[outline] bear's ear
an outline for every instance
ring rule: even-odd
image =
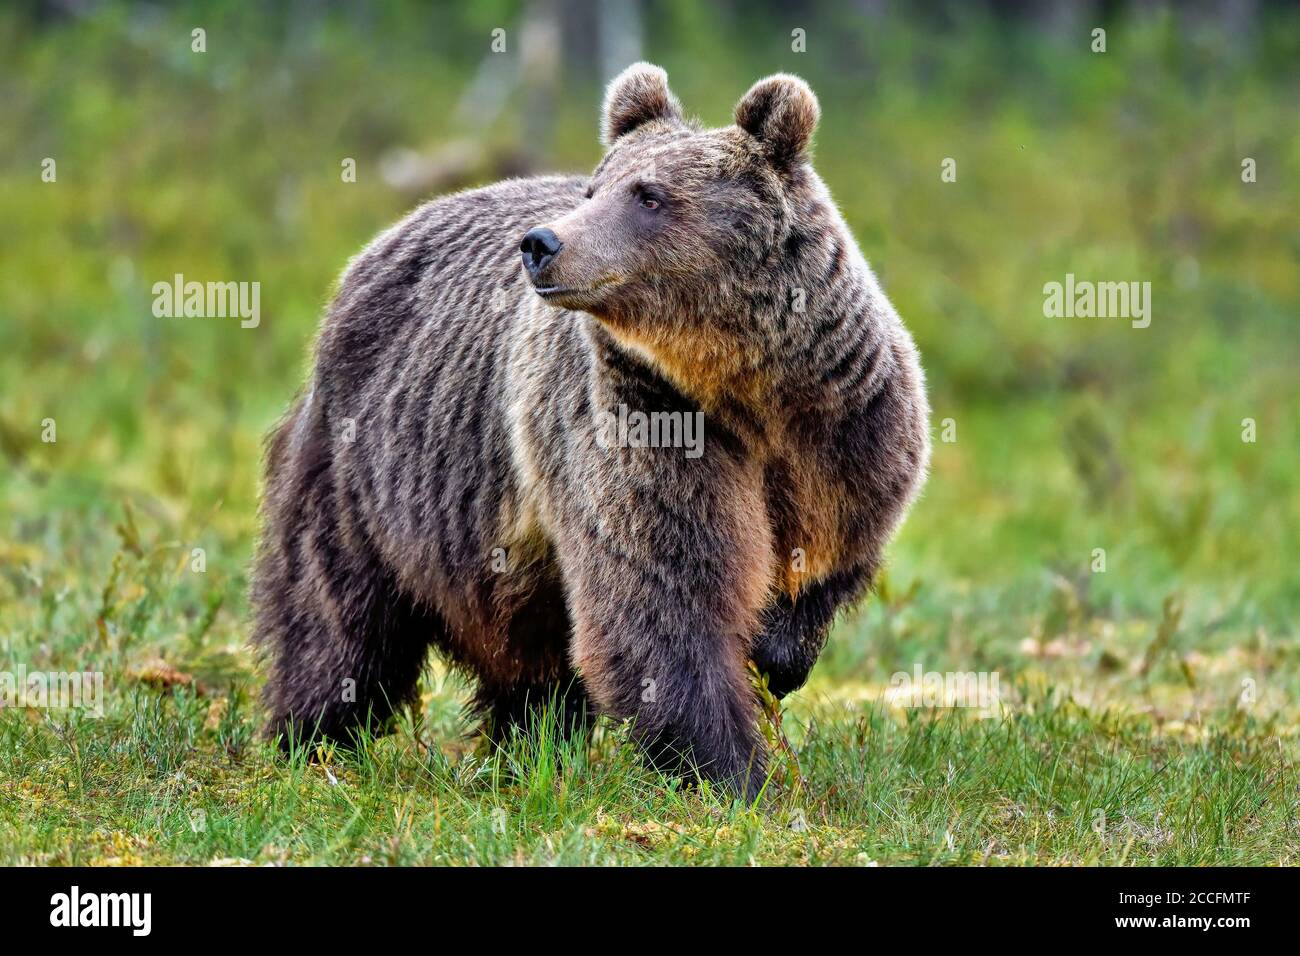
[[[612,145],[615,140],[649,121],[663,119],[680,122],[683,118],[680,105],[669,89],[665,70],[642,61],[628,67],[607,86],[602,112],[601,141],[606,146]]]
[[[809,144],[820,115],[819,105],[815,94],[803,80],[794,75],[779,73],[756,82],[739,102],[735,110],[735,124],[757,139],[774,165],[783,168],[789,167],[801,157]]]

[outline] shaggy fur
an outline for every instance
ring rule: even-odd
[[[835,612],[863,594],[928,467],[928,410],[916,350],[806,157],[818,103],[802,80],[781,74],[761,81],[739,102],[735,126],[707,131],[685,121],[660,69],[638,63],[610,84],[601,123],[609,152],[590,177],[514,180],[432,201],[378,238],[350,265],[321,332],[313,382],[269,442],[263,540],[253,581],[257,639],[272,660],[266,697],[275,733],[343,739],[360,723],[380,724],[411,697],[430,645],[477,681],[476,703],[494,734],[529,720],[538,703],[558,697],[571,727],[593,710],[633,720],[633,733],[655,766],[692,769],[749,797],[762,785],[765,767],[745,661],[753,659],[779,695],[800,687],[820,653]],[[595,415],[633,411],[704,413],[704,454],[692,458],[677,447],[601,447]],[[520,240],[541,225],[551,229],[558,253],[521,269]]]

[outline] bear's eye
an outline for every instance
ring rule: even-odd
[[[663,201],[661,197],[643,185],[635,189],[635,195],[639,206],[649,211],[657,211],[662,207]]]
[[[589,185],[586,189],[584,198],[589,200],[593,198],[594,192],[594,186]]]

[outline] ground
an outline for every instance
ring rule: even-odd
[[[36,29],[10,11],[0,15],[3,90],[0,215],[0,290],[0,671],[104,673],[105,714],[9,706],[0,711],[0,863],[333,863],[1296,864],[1298,854],[1300,428],[1296,395],[1300,141],[1294,136],[1295,20],[1280,20],[1241,58],[1217,32],[1164,20],[1112,24],[1107,55],[973,23],[935,36],[902,22],[834,31],[871,70],[870,82],[818,59],[707,20],[658,26],[681,34],[649,49],[690,111],[718,124],[755,77],[784,68],[806,75],[823,101],[815,161],[922,350],[934,408],[934,474],[895,545],[880,589],[838,625],[808,687],[785,703],[769,794],[753,809],[642,770],[617,726],[603,725],[589,751],[517,743],[496,754],[467,734],[464,682],[432,662],[416,713],[358,756],[279,762],[257,737],[259,671],[248,649],[247,569],[255,537],[260,441],[302,381],[318,313],[347,257],[412,203],[381,175],[383,157],[402,146],[437,151],[475,60],[468,47],[389,24],[251,25],[235,10],[212,20],[207,54],[190,53],[188,20],[109,14]],[[262,321],[155,318],[149,289],[179,272],[194,280],[261,281]],[[1043,316],[1043,285],[1066,277],[1152,282],[1152,323]],[[582,170],[596,162],[596,90],[576,87],[555,112],[546,166]],[[997,675],[997,696],[980,707],[911,706],[890,684],[919,665],[923,672]],[[491,24],[450,18],[447,34],[487,37]],[[506,142],[509,115],[476,138]],[[41,182],[43,158],[57,158],[57,181]],[[347,157],[357,159],[357,182],[339,176]],[[941,180],[943,159],[956,159],[956,182]],[[1242,182],[1243,158],[1255,160],[1257,181]]]

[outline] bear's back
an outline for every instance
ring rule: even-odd
[[[513,497],[508,430],[503,414],[512,332],[526,296],[534,296],[523,275],[518,244],[528,229],[551,220],[583,200],[584,179],[547,177],[503,182],[437,199],[424,205],[376,239],[349,265],[321,331],[312,401],[324,429],[332,436],[347,432],[348,440],[330,443],[335,473],[360,525],[413,593],[444,598],[465,590],[454,583],[483,565],[483,546],[495,539],[503,500]]]
[[[508,319],[518,296],[525,291],[518,244],[527,230],[566,212],[582,200],[584,181],[581,177],[539,177],[509,180],[443,197],[426,203],[372,241],[347,267],[322,329],[319,350],[319,367],[334,376],[362,382],[377,374],[385,376],[405,365],[400,356],[408,347],[445,348],[467,331],[482,338]]]

